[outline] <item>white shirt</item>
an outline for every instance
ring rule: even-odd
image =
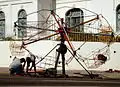
[[[12,68],[13,68],[17,67],[21,65],[20,60],[19,58],[15,58],[12,63],[11,63],[9,67]]]
[[[31,60],[34,61],[35,61],[35,57],[36,58],[34,54],[31,53],[27,55],[28,58],[29,56]]]

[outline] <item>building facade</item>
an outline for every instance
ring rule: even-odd
[[[14,24],[17,20],[18,25],[26,25],[26,23],[33,20],[38,21],[44,21],[44,19],[41,19],[39,15],[35,14],[26,17],[26,13],[28,15],[42,9],[55,9],[56,7],[56,14],[58,14],[61,18],[65,18],[65,20],[68,24],[68,27],[70,27],[80,22],[82,22],[86,19],[81,16],[82,15],[86,14],[79,8],[85,8],[102,15],[107,19],[115,32],[119,31],[120,29],[120,0],[65,0],[67,1],[59,0],[0,0],[0,38],[9,37],[14,37],[16,32],[17,36],[17,37],[26,36],[26,32],[25,28],[21,30],[25,31],[24,32],[22,35],[21,32],[22,31],[14,31]],[[57,41],[41,41],[34,44],[28,45],[28,49],[30,49],[33,53],[42,55],[43,56],[58,43]],[[114,43],[116,44],[112,44],[111,49],[110,47],[111,51],[110,57],[111,55],[111,60],[106,63],[105,65],[100,68],[101,71],[102,67],[104,69],[114,68],[115,69],[120,69],[119,63],[120,59],[119,57],[120,55],[119,53],[120,45],[119,43]],[[9,49],[9,42],[5,41],[1,41],[0,43],[1,49],[5,49],[4,50],[0,50],[1,54],[1,59],[0,66],[3,67],[8,67],[12,59],[9,58],[10,55],[11,57],[11,53]],[[101,43],[88,42],[80,51],[80,54],[85,55],[89,54],[93,49],[105,47],[104,46],[107,44]],[[71,69],[78,69],[80,68],[75,66],[79,66],[79,63],[78,65],[74,59],[70,65],[74,67]],[[75,47],[75,49],[79,48],[83,42],[74,42],[73,44]],[[77,31],[82,32],[84,32],[84,30],[83,26],[79,26],[78,28],[77,26]],[[68,53],[66,58],[69,58],[70,54],[69,55]],[[44,13],[44,15],[48,15],[48,13]],[[49,56],[52,56],[56,53],[54,53]],[[116,53],[113,52],[117,51],[116,52]],[[69,19],[71,18],[72,20]]]
[[[26,36],[26,30],[22,28],[23,32],[18,30],[19,31],[14,31],[14,22],[18,21],[18,25],[26,25],[28,20],[29,21],[35,20],[38,21],[43,21],[43,19],[37,14],[36,14],[29,16],[26,17],[26,15],[31,14],[29,13],[35,12],[41,9],[55,9],[56,7],[56,12],[61,18],[65,18],[65,19],[68,24],[68,26],[71,26],[79,23],[80,22],[84,21],[84,18],[80,18],[81,16],[79,15],[83,14],[82,15],[86,14],[81,10],[83,9],[72,9],[75,8],[85,8],[90,10],[99,14],[102,14],[108,21],[112,27],[114,31],[115,32],[116,32],[120,31],[120,0],[105,0],[107,1],[102,0],[98,1],[99,0],[68,0],[64,1],[60,0],[50,0],[46,2],[45,0],[0,0],[0,38],[11,37],[15,36],[16,33],[17,37]],[[83,26],[79,26],[78,28],[77,26],[77,31],[84,32],[84,30]],[[71,13],[75,13],[74,16],[71,17],[70,14]],[[48,13],[47,12],[42,15],[48,15]],[[75,11],[78,12],[76,15]],[[70,20],[68,19],[72,18],[72,20]],[[107,2],[109,4],[106,4]],[[64,9],[59,9],[62,8]],[[104,3],[105,1],[106,3]]]
[[[68,1],[57,0],[56,8],[58,8],[57,13],[58,14],[62,17],[64,18],[67,17],[67,22],[68,22],[70,10],[70,8],[72,12],[75,13],[75,9],[73,8],[84,8],[89,10],[98,14],[102,14],[110,24],[112,27],[114,31],[115,32],[116,32],[120,31],[120,16],[119,18],[120,12],[120,0],[104,0],[106,1],[102,0],[66,0]],[[71,22],[69,21],[69,25],[74,25],[78,22],[75,22],[76,21],[73,19],[77,19],[79,23],[81,21],[85,18],[81,18],[79,17],[81,15],[79,12],[79,16],[77,16],[78,14],[77,15],[76,13],[76,18],[74,14],[74,17],[71,18],[74,20],[71,20]],[[78,9],[81,10],[82,14],[85,15],[86,13],[83,11],[82,13],[82,9]],[[83,29],[82,27],[80,31],[83,31]],[[74,21],[73,23],[72,21]]]
[[[55,8],[55,1],[57,0],[48,0],[46,4],[46,0],[0,0],[0,38],[2,39],[8,37],[13,37],[15,35],[14,26],[14,22],[16,22],[17,20],[19,26],[20,25],[26,25],[27,21],[29,21],[34,19],[34,20],[38,21],[40,20],[38,15],[36,14],[33,15],[29,17],[25,16],[33,12],[35,12],[41,9],[48,9],[52,8],[51,9]],[[16,31],[17,37],[26,36],[25,29],[22,30],[24,31],[22,35],[21,32],[22,31],[17,31],[17,33]]]

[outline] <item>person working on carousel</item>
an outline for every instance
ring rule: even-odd
[[[10,72],[10,75],[24,75],[24,70],[25,62],[26,62],[24,58],[20,58],[20,59],[16,57],[15,57],[9,67],[10,69],[9,68]],[[22,65],[22,63],[23,63],[23,64]]]
[[[36,66],[35,62],[36,56],[30,52],[29,51],[29,56],[26,57],[26,62],[27,64],[26,68],[26,72],[29,76],[29,71],[31,71],[33,67],[34,69],[35,75],[36,77]],[[30,64],[32,64],[31,66],[30,68]]]
[[[29,74],[30,76],[29,71],[31,71],[34,66],[35,77],[36,75],[36,66],[35,62],[36,56],[25,47],[24,42],[21,44],[23,44],[22,47],[23,48],[30,54],[28,56],[27,54],[26,61],[27,64],[26,69],[26,73],[28,76]],[[32,65],[30,64],[32,63]],[[31,68],[30,66],[31,65]]]

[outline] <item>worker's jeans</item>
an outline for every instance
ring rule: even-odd
[[[23,73],[22,65],[17,66],[12,68],[10,68],[10,73],[11,75],[15,74],[19,74]]]

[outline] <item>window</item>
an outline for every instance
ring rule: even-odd
[[[5,16],[4,12],[0,11],[0,38],[5,38]]]
[[[27,36],[27,32],[26,27],[23,26],[27,25],[27,15],[25,10],[23,9],[19,11],[18,14],[18,26],[22,26],[24,27],[19,27],[18,32],[18,37],[23,38]]]
[[[119,31],[120,31],[120,5],[118,5],[116,11],[116,32]]]
[[[82,25],[78,25],[84,21],[83,12],[81,9],[77,8],[73,8],[73,9],[68,10],[65,15],[65,19],[67,24],[67,27],[71,27],[78,26],[76,27],[75,27],[73,31],[80,32],[84,32],[84,26]]]

